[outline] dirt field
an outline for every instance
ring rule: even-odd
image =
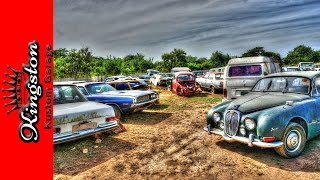
[[[102,135],[98,137],[102,142],[97,142],[95,137],[91,137],[65,144],[55,146],[54,162],[55,170],[55,179],[179,179],[320,179],[320,137],[308,142],[305,150],[300,157],[293,159],[285,159],[279,156],[271,149],[250,148],[246,145],[238,143],[228,143],[213,135],[209,135],[202,130],[205,125],[205,117],[208,109],[213,105],[221,101],[222,95],[212,95],[205,93],[201,93],[194,97],[188,98],[180,97],[167,91],[161,91],[160,98],[160,104],[148,110],[135,114],[129,115],[124,118],[124,125],[128,131],[119,134],[111,135]],[[83,154],[84,149],[89,151]]]

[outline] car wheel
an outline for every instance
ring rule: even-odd
[[[117,117],[120,121],[122,114],[120,110],[119,107],[118,107],[115,105],[111,105],[113,108],[115,113],[116,119]]]
[[[300,124],[296,123],[292,122],[294,123],[290,123],[287,127],[282,138],[283,145],[281,147],[277,148],[275,148],[275,151],[280,155],[287,158],[291,158],[299,156],[303,150],[305,146],[306,142],[306,133],[304,129]]]

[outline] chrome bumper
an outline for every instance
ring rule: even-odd
[[[150,101],[145,102],[141,103],[133,104],[131,107],[131,109],[135,110],[133,111],[135,112],[140,111],[144,109],[146,109],[151,106],[154,105],[158,100],[159,102],[159,96],[155,99],[153,99]]]
[[[58,144],[63,143],[68,141],[72,141],[77,139],[95,134],[101,132],[111,130],[117,127],[118,127],[118,125],[117,121],[110,121],[112,122],[108,122],[100,124],[96,128],[92,129],[87,129],[76,132],[67,132],[56,134],[53,135],[54,144]]]
[[[263,142],[258,139],[255,139],[253,134],[251,134],[250,133],[249,138],[236,136],[230,137],[225,134],[224,131],[222,131],[218,129],[213,128],[210,132],[214,134],[219,135],[223,137],[225,141],[230,142],[240,142],[246,144],[251,147],[254,146],[255,146],[263,148],[275,148],[279,147],[283,145],[283,142],[279,141],[267,143],[268,142]],[[206,127],[203,129],[208,132],[208,128]]]

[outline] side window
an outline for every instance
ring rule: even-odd
[[[317,77],[314,82],[314,86],[312,87],[313,91],[312,89],[312,95],[315,96],[320,96],[320,77]]]
[[[276,68],[274,63],[271,63],[269,64],[271,73],[276,73],[276,71],[277,73]]]
[[[89,95],[88,94],[84,88],[85,87],[79,87],[80,91],[85,95]]]

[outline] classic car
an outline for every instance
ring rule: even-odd
[[[155,104],[159,101],[159,97],[158,93],[152,90],[117,90],[111,86],[105,83],[93,82],[88,82],[86,83],[82,83],[76,84],[84,95],[87,97],[89,101],[93,101],[102,103],[107,104],[113,107],[117,118],[120,119],[123,114],[127,114],[136,112],[147,108]]]
[[[106,82],[108,84],[115,88],[115,89],[120,90],[148,90],[149,88],[148,84],[143,80],[136,80],[133,79],[129,80],[118,80]]]
[[[174,75],[171,86],[171,89],[179,95],[184,96],[190,96],[194,94],[195,94],[196,90],[195,83],[195,79],[192,73],[190,72],[178,72],[174,74]]]
[[[301,71],[313,71],[314,69],[314,62],[299,62],[298,67]]]
[[[157,74],[156,74],[152,76],[151,75],[150,82],[150,83],[156,86],[160,86],[163,85],[165,86],[169,84],[167,83],[172,81],[172,74],[170,73],[159,73]]]
[[[54,144],[57,144],[78,139],[83,137],[92,135],[99,132],[110,131],[116,129],[119,125],[115,116],[115,112],[111,106],[99,103],[93,102],[88,101],[85,97],[79,90],[77,86],[65,83],[54,83],[54,133],[53,138]]]
[[[223,88],[223,76],[224,76],[223,72],[208,72],[204,77],[196,78],[196,84],[202,89],[210,90],[213,93],[215,93],[220,90],[221,92]]]
[[[222,136],[226,141],[231,142],[235,141],[247,144],[250,146],[255,146],[265,148],[274,148],[277,153],[282,156],[288,158],[299,156],[305,147],[306,141],[320,134],[320,72],[314,71],[305,72],[301,71],[283,72],[269,75],[259,80],[248,94],[231,101],[225,101],[213,107],[208,111],[207,118],[207,125],[204,129],[210,133]]]

